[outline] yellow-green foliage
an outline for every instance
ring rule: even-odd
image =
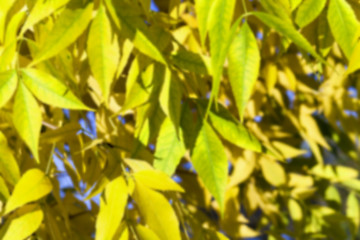
[[[268,239],[281,239],[286,235],[296,239],[359,239],[360,215],[359,197],[360,192],[359,161],[360,104],[357,92],[360,88],[360,2],[356,0],[72,0],[0,0],[0,239],[13,240],[31,239],[162,240],[240,239],[267,235]]]

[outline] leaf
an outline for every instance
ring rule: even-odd
[[[266,158],[262,158],[260,162],[261,169],[266,180],[268,182],[273,185],[277,187],[286,184],[286,175],[284,170],[282,166],[278,163],[272,160],[270,160]]]
[[[142,240],[142,239],[147,240],[160,240],[160,239],[152,230],[141,225],[136,225],[135,229],[137,234],[140,238]]]
[[[20,178],[20,172],[18,164],[13,155],[9,147],[8,147],[6,139],[4,135],[0,131],[0,172],[7,182],[8,182],[13,185],[17,183]]]
[[[224,148],[220,140],[214,131],[208,123],[204,122],[198,134],[196,141],[195,146],[192,152],[191,159],[195,169],[206,187],[215,198],[219,204],[222,214],[224,210],[224,201],[226,188],[227,178],[227,171],[228,163]]]
[[[258,18],[265,24],[270,27],[274,29],[281,34],[290,39],[297,45],[304,50],[312,55],[317,59],[322,62],[325,62],[320,55],[318,55],[309,42],[290,24],[284,24],[282,19],[276,17],[269,14],[264,13],[260,12],[252,12],[253,16],[254,15]]]
[[[331,30],[336,41],[339,45],[348,59],[350,58],[352,54],[356,44],[355,39],[359,24],[357,20],[354,12],[350,5],[344,0],[331,0],[329,4],[327,17]]]
[[[240,123],[233,117],[229,111],[219,104],[218,109],[212,108],[209,115],[211,122],[217,132],[225,139],[231,143],[239,147],[243,148],[257,152],[263,152],[263,148],[260,142]],[[205,109],[205,104],[201,103],[203,109]]]
[[[21,69],[24,83],[39,100],[47,104],[58,107],[70,109],[89,110],[89,108],[84,105],[63,83],[49,74],[45,72],[31,68]]]
[[[195,2],[195,6],[197,19],[200,36],[200,40],[202,45],[205,45],[206,34],[208,29],[207,25],[208,23],[208,19],[212,4],[214,3],[214,0],[196,0]]]
[[[63,6],[69,2],[69,0],[59,0],[53,1],[51,0],[45,1],[37,0],[29,15],[21,30],[20,36],[21,34],[22,36],[25,32],[27,30],[31,27],[39,22],[43,19],[49,16],[53,13],[59,8]]]
[[[182,91],[181,86],[178,79],[171,70],[167,69],[166,69],[164,82],[162,87],[161,92],[159,97],[160,105],[165,114],[170,118],[173,123],[176,130],[177,132],[179,127],[180,121],[181,109],[181,105]]]
[[[2,108],[10,99],[13,95],[16,89],[18,80],[17,77],[16,71],[12,70],[8,70],[10,71],[2,72],[0,74],[0,108]]]
[[[178,137],[176,130],[174,126],[171,122],[167,117],[161,126],[158,138],[157,139],[156,152],[155,150],[154,168],[155,168],[164,172],[170,176],[175,172],[176,168],[180,162],[181,158],[185,155],[186,150],[185,146],[182,140],[182,133],[181,129]]]
[[[29,147],[36,160],[39,161],[38,148],[39,138],[42,121],[41,111],[35,99],[30,92],[22,82],[19,82],[18,88],[16,93],[14,105],[13,110],[13,120],[14,126],[17,131],[21,137]]]
[[[105,0],[106,5],[111,16],[117,28],[127,35],[133,42],[134,46],[141,52],[146,55],[155,60],[166,65],[166,61],[158,48],[149,38],[147,29],[142,19],[134,14],[131,10],[127,13],[126,11],[121,11],[118,9],[129,9],[133,8],[133,6],[121,1],[114,3],[120,5],[115,8],[113,0]]]
[[[296,24],[301,28],[305,27],[307,25],[316,19],[324,8],[327,1],[325,0],[305,0],[300,6],[297,12],[295,20]]]
[[[5,208],[5,214],[9,213],[15,209],[24,205],[30,202],[35,201],[49,194],[52,190],[52,185],[48,177],[39,169],[34,168],[29,170],[24,174],[16,185],[13,192],[8,201]]]
[[[208,74],[207,68],[201,56],[193,52],[185,50],[186,49],[179,49],[177,52],[171,55],[171,59],[173,63],[173,64],[177,65],[180,69],[185,69],[191,72],[193,72],[199,74]]]
[[[211,99],[214,99],[218,95],[220,84],[223,67],[227,53],[228,42],[230,41],[231,31],[231,24],[234,12],[234,9],[236,1],[234,0],[214,0],[214,2],[209,13],[208,24],[209,35],[210,41],[211,63],[211,71],[213,78],[213,87],[211,95]]]
[[[10,195],[9,191],[3,178],[0,175],[0,201],[5,202],[6,202]]]
[[[85,9],[81,9],[73,10],[67,9],[63,11],[59,18],[56,22],[51,32],[49,33],[44,45],[42,46],[32,62],[31,61],[30,67],[40,62],[53,57],[63,50],[71,44],[84,32],[88,25],[92,17],[93,5],[91,2]]]
[[[346,204],[347,208],[346,209],[346,215],[350,220],[352,224],[352,228],[355,235],[358,233],[358,229],[360,225],[360,209],[359,202],[356,196],[356,194],[355,192],[351,192],[348,196]]]
[[[238,35],[234,39],[230,47],[229,52],[228,58],[229,62],[228,72],[231,86],[235,98],[241,121],[243,121],[243,117],[246,105],[253,91],[258,75],[260,67],[260,53],[257,45],[257,41],[250,28],[246,21],[242,26]]]
[[[154,170],[143,170],[135,173],[134,174],[135,179],[145,186],[149,188],[151,188],[155,190],[166,191],[175,191],[184,192],[184,189],[179,185],[172,180],[169,176],[164,173],[160,171]]]
[[[133,197],[137,205],[141,215],[146,223],[154,232],[160,239],[164,239],[180,240],[181,238],[179,227],[179,223],[175,213],[167,199],[159,193],[146,187],[140,181],[136,181]],[[166,221],[166,224],[163,222]]]
[[[297,222],[302,221],[303,218],[303,216],[304,218],[302,209],[300,205],[297,201],[293,199],[289,199],[288,204],[288,209],[291,217],[294,222]]]
[[[351,56],[349,60],[349,65],[347,70],[347,74],[353,73],[359,69],[360,69],[360,41],[358,41]],[[0,105],[1,107],[1,103]]]
[[[21,240],[26,239],[36,231],[40,226],[42,222],[43,218],[43,213],[41,209],[38,205],[29,205],[19,209],[11,219],[9,225],[1,229],[6,231],[4,235],[1,238],[1,231],[0,234],[1,239],[6,240]]]
[[[116,38],[112,39],[112,34],[111,25],[106,13],[106,11],[103,5],[100,5],[96,16],[91,26],[90,30],[87,44],[87,48],[90,66],[95,78],[98,82],[101,90],[103,94],[102,99],[107,103],[110,93],[110,88],[113,81],[119,60],[119,48],[117,43]]]
[[[110,182],[106,186],[104,194],[100,200],[100,210],[96,222],[96,240],[103,240],[112,239],[118,228],[125,212],[125,208],[127,203],[128,195],[127,185],[124,179],[124,177],[120,176]]]
[[[262,0],[261,3],[262,7],[269,13],[274,16],[281,18],[284,21],[291,23],[291,20],[289,16],[290,14],[290,6],[288,0]]]

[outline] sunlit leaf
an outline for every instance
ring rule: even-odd
[[[275,186],[281,186],[285,184],[286,182],[286,175],[284,170],[282,166],[278,163],[272,160],[270,160],[266,158],[262,158],[260,162],[261,169],[265,179],[271,184]]]
[[[25,85],[21,82],[19,82],[18,87],[15,98],[13,114],[13,122],[15,127],[17,131],[21,137],[29,147],[36,160],[39,161],[38,148],[39,139],[42,120],[41,111],[39,107],[37,102]]]
[[[310,23],[319,16],[319,15],[325,6],[325,5],[327,1],[325,0],[305,0],[300,6],[297,11],[295,22],[302,28]]]
[[[28,237],[36,231],[40,226],[44,217],[43,213],[41,209],[38,205],[29,205],[20,209],[13,214],[10,221],[2,230],[0,234],[1,239],[12,240],[22,240]],[[2,231],[5,231],[4,235],[2,235]]]
[[[41,101],[50,105],[64,108],[73,109],[88,110],[89,108],[84,105],[66,86],[57,79],[49,74],[45,72],[38,70],[30,68],[22,69],[22,74],[24,83],[37,98]]]
[[[112,239],[120,224],[120,222],[123,217],[128,197],[127,185],[123,177],[121,176],[107,184],[105,190],[104,195],[101,199],[100,206],[100,211],[96,221],[96,239],[101,240]]]
[[[340,46],[347,58],[349,59],[351,56],[355,47],[355,39],[358,27],[359,27],[359,23],[354,12],[351,7],[346,0],[331,0],[329,4],[328,13],[327,17],[331,30],[336,41]]]
[[[181,129],[178,135],[174,126],[167,117],[161,126],[158,138],[156,151],[155,152],[154,167],[164,172],[170,176],[175,172],[177,166],[180,162],[181,159],[184,155],[186,150],[184,144],[182,140],[182,133]]]
[[[141,225],[136,225],[135,229],[137,234],[141,239],[152,240],[160,240],[160,239],[152,230]]]
[[[13,95],[16,89],[17,85],[17,81],[18,81],[16,72],[13,70],[9,70],[11,71],[8,71],[0,73],[0,108],[4,106],[10,99]]]
[[[36,1],[36,2],[25,23],[22,27],[21,31],[21,35],[32,26],[36,24],[43,19],[49,16],[55,11],[69,2],[69,0],[63,0],[53,1],[50,0],[46,1]]]
[[[196,0],[195,3],[196,12],[197,16],[198,28],[199,28],[200,38],[202,45],[204,45],[208,28],[208,21],[210,10],[214,1],[215,0]]]
[[[252,14],[256,16],[258,18],[265,24],[272,28],[273,28],[278,32],[284,36],[287,37],[293,41],[298,46],[312,55],[320,61],[324,61],[316,52],[308,41],[290,24],[283,24],[283,22],[281,19],[266,13],[258,12],[253,12]]]
[[[221,210],[223,212],[225,192],[226,187],[227,175],[227,168],[228,164],[226,155],[223,146],[221,142],[214,131],[208,123],[204,122],[198,134],[196,141],[195,146],[192,152],[191,159],[195,169],[204,183],[207,188],[210,192],[215,198],[218,202]]]
[[[5,136],[0,131],[0,173],[4,176],[5,180],[13,185],[15,185],[20,178],[20,172],[18,164],[13,155],[13,154],[7,144],[7,142]]]
[[[207,25],[209,33],[211,54],[211,71],[213,78],[213,86],[211,98],[217,97],[219,90],[222,72],[225,59],[227,54],[228,48],[228,43],[231,37],[231,24],[234,12],[235,0],[214,0],[214,3],[212,4],[208,19],[208,25]]]
[[[184,192],[183,188],[172,180],[171,178],[164,173],[160,171],[154,170],[142,170],[144,171],[139,171],[134,174],[135,179],[145,186],[156,190],[167,191],[175,191]]]
[[[174,125],[177,132],[180,122],[181,105],[182,91],[181,86],[178,79],[171,71],[167,69],[165,73],[165,77],[163,85],[161,91],[159,101],[160,101],[160,105],[165,114],[170,118]]]
[[[97,14],[94,20],[91,25],[88,40],[88,44],[87,48],[89,56],[89,62],[93,73],[95,78],[98,82],[100,87],[103,94],[103,100],[107,103],[110,93],[110,88],[115,74],[119,59],[119,48],[116,39],[113,39],[110,22],[107,16],[106,11],[103,5],[101,5],[98,10]]]
[[[136,203],[139,209],[141,215],[146,223],[154,232],[160,239],[170,239],[179,240],[181,239],[178,220],[170,204],[166,198],[159,193],[155,191],[148,188],[138,181],[136,183],[135,190],[133,196]],[[164,220],[166,220],[166,224],[164,224]]]
[[[252,94],[259,72],[260,64],[260,53],[258,49],[257,42],[248,24],[245,22],[242,26],[239,33],[234,39],[230,47],[228,59],[229,59],[229,65],[228,72],[231,85],[238,109],[241,121],[242,121],[247,102]]]
[[[6,205],[5,214],[9,213],[15,209],[24,205],[30,202],[35,201],[49,194],[52,190],[52,185],[49,179],[43,172],[38,169],[33,168],[29,170],[24,174],[16,185]]]
[[[93,4],[91,2],[85,9],[81,9],[73,10],[68,9],[63,12],[62,13],[54,26],[52,31],[48,35],[48,37],[38,53],[37,53],[32,62],[31,65],[34,65],[40,62],[55,56],[56,55],[75,41],[84,31],[87,27],[92,17]]]

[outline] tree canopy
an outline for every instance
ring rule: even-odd
[[[360,2],[355,0],[72,0],[4,0],[0,2],[0,238],[6,240],[38,239],[155,240],[215,240],[263,237],[267,239],[358,239],[360,223],[359,137],[360,43]]]

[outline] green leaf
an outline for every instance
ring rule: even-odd
[[[39,100],[47,104],[58,107],[70,109],[89,110],[89,108],[84,105],[63,83],[49,74],[45,72],[31,68],[21,69],[24,83]]]
[[[268,182],[276,187],[284,185],[286,182],[286,174],[283,168],[280,164],[275,161],[266,158],[262,158],[260,162],[261,169],[266,180]]]
[[[43,213],[41,209],[38,205],[32,205],[26,206],[18,210],[9,220],[10,220],[9,224],[5,225],[0,233],[1,240],[21,240],[26,239],[36,231],[40,227],[43,220]],[[4,230],[5,234],[2,236]]]
[[[327,1],[325,0],[305,0],[300,6],[297,12],[295,21],[297,25],[301,28],[305,27],[307,25],[316,19],[324,8]]]
[[[195,169],[202,180],[206,187],[215,198],[219,204],[222,214],[224,210],[224,202],[227,179],[228,168],[228,162],[226,154],[223,146],[220,140],[214,131],[208,123],[204,122],[198,134],[194,148],[191,156],[191,160],[193,164]]]
[[[4,106],[10,99],[13,95],[16,89],[18,80],[17,75],[15,70],[9,70],[11,71],[1,72],[0,75],[0,108]]]
[[[95,78],[98,82],[103,95],[102,99],[107,103],[110,93],[110,88],[113,81],[119,60],[119,48],[116,39],[112,39],[112,34],[111,25],[106,13],[106,11],[103,5],[101,5],[98,10],[97,14],[91,26],[88,39],[88,44],[87,48],[90,66]]]
[[[140,181],[136,181],[133,197],[136,203],[141,215],[145,222],[154,232],[160,239],[165,239],[180,240],[181,238],[179,227],[179,223],[175,213],[167,199],[159,193],[146,187]],[[166,221],[166,224],[163,222]]]
[[[349,65],[347,70],[347,74],[353,73],[359,69],[360,69],[360,41],[358,41],[351,56],[349,60]],[[1,103],[0,105],[1,107]]]
[[[37,200],[49,194],[52,190],[52,185],[48,177],[40,170],[35,168],[29,170],[24,174],[16,185],[13,192],[8,201],[5,207],[5,214],[10,212],[17,208],[22,206],[26,204]]]
[[[173,123],[175,127],[176,131],[178,131],[179,125],[180,123],[181,107],[182,89],[179,81],[175,74],[170,70],[166,69],[164,82],[161,91],[159,99],[160,103],[160,105],[165,114],[170,118]]]
[[[6,137],[0,131],[0,172],[7,182],[8,182],[13,185],[17,183],[20,178],[20,172],[18,164],[13,155],[9,147],[8,148]]]
[[[112,239],[118,228],[123,217],[128,197],[128,192],[127,185],[125,181],[124,177],[120,176],[112,181],[106,185],[104,196],[100,200],[100,210],[96,222],[96,240],[103,240]]]
[[[169,176],[164,173],[160,171],[154,170],[144,170],[140,171],[137,171],[137,172],[133,174],[136,180],[141,182],[144,186],[151,188],[155,190],[166,191],[175,191],[184,192],[184,189],[170,178]]]
[[[35,4],[30,13],[26,21],[21,30],[21,31],[20,35],[24,35],[22,34],[31,27],[39,22],[43,19],[49,16],[53,13],[59,8],[63,6],[69,2],[69,0],[55,0],[57,1],[49,0],[45,1],[37,0]]]
[[[328,13],[327,17],[329,22],[330,28],[336,41],[339,45],[348,59],[350,58],[352,54],[355,47],[356,41],[357,32],[359,25],[359,23],[353,10],[346,0],[331,0],[329,4]]]
[[[272,28],[284,36],[289,38],[290,39],[297,45],[304,50],[312,55],[320,61],[324,62],[326,61],[322,59],[320,55],[318,55],[309,42],[295,29],[293,25],[289,24],[284,24],[283,20],[277,17],[273,16],[272,15],[260,12],[253,12],[251,13],[260,19],[263,23]]]
[[[175,172],[176,168],[180,162],[181,158],[185,155],[186,150],[185,146],[182,140],[182,135],[181,128],[178,136],[175,126],[171,122],[167,117],[161,126],[159,135],[157,139],[156,151],[155,152],[154,166],[155,168],[164,172],[170,176]]]
[[[257,152],[263,152],[263,148],[260,142],[240,123],[231,115],[232,114],[221,105],[218,105],[218,110],[212,109],[209,115],[212,124],[218,133],[224,138],[228,141],[239,147],[243,148]]]
[[[261,3],[262,7],[269,13],[282,19],[283,20],[288,22],[291,23],[290,14],[290,6],[288,0],[262,0]]]
[[[198,54],[188,51],[184,49],[179,49],[176,53],[172,54],[171,58],[172,62],[180,68],[183,69],[199,74],[208,74],[207,68],[201,56]]]
[[[63,11],[59,18],[56,22],[52,30],[48,35],[48,37],[45,41],[44,45],[40,49],[39,51],[30,65],[34,65],[40,62],[55,56],[71,44],[84,32],[88,25],[92,17],[93,5],[91,2],[85,9],[81,9],[73,10],[67,9]]]
[[[122,1],[119,1],[114,3],[113,0],[105,0],[106,5],[113,20],[117,28],[123,32],[129,38],[133,41],[134,46],[141,52],[146,55],[161,63],[166,64],[166,60],[165,60],[157,46],[150,40],[148,31],[147,27],[141,18],[135,13],[131,10],[128,12],[121,10],[124,9],[133,9],[135,8],[131,5]]]
[[[261,58],[256,39],[251,30],[248,24],[245,22],[241,28],[239,33],[234,39],[231,45],[229,50],[229,54],[228,58],[229,62],[228,72],[231,86],[235,98],[241,121],[242,121],[246,105],[252,93],[259,73],[260,65]]]
[[[211,62],[211,70],[213,78],[213,87],[211,95],[211,100],[217,97],[219,90],[223,67],[227,53],[228,42],[230,38],[231,34],[231,24],[234,12],[234,9],[236,1],[234,0],[214,0],[209,14],[208,25],[210,42]]]
[[[352,224],[352,229],[355,235],[359,232],[358,231],[360,224],[360,209],[359,202],[356,196],[356,194],[355,192],[351,192],[348,196],[346,204],[346,215],[350,220]]]
[[[14,105],[13,110],[13,120],[14,126],[17,131],[21,137],[29,147],[36,160],[39,161],[38,148],[39,138],[42,122],[41,110],[40,109],[37,102],[31,93],[22,82],[19,82],[18,88],[16,93]]]
[[[208,29],[207,27],[209,14],[211,9],[212,3],[213,5],[214,0],[196,0],[195,2],[195,6],[197,19],[200,36],[201,44],[203,45],[205,44],[206,34]]]

